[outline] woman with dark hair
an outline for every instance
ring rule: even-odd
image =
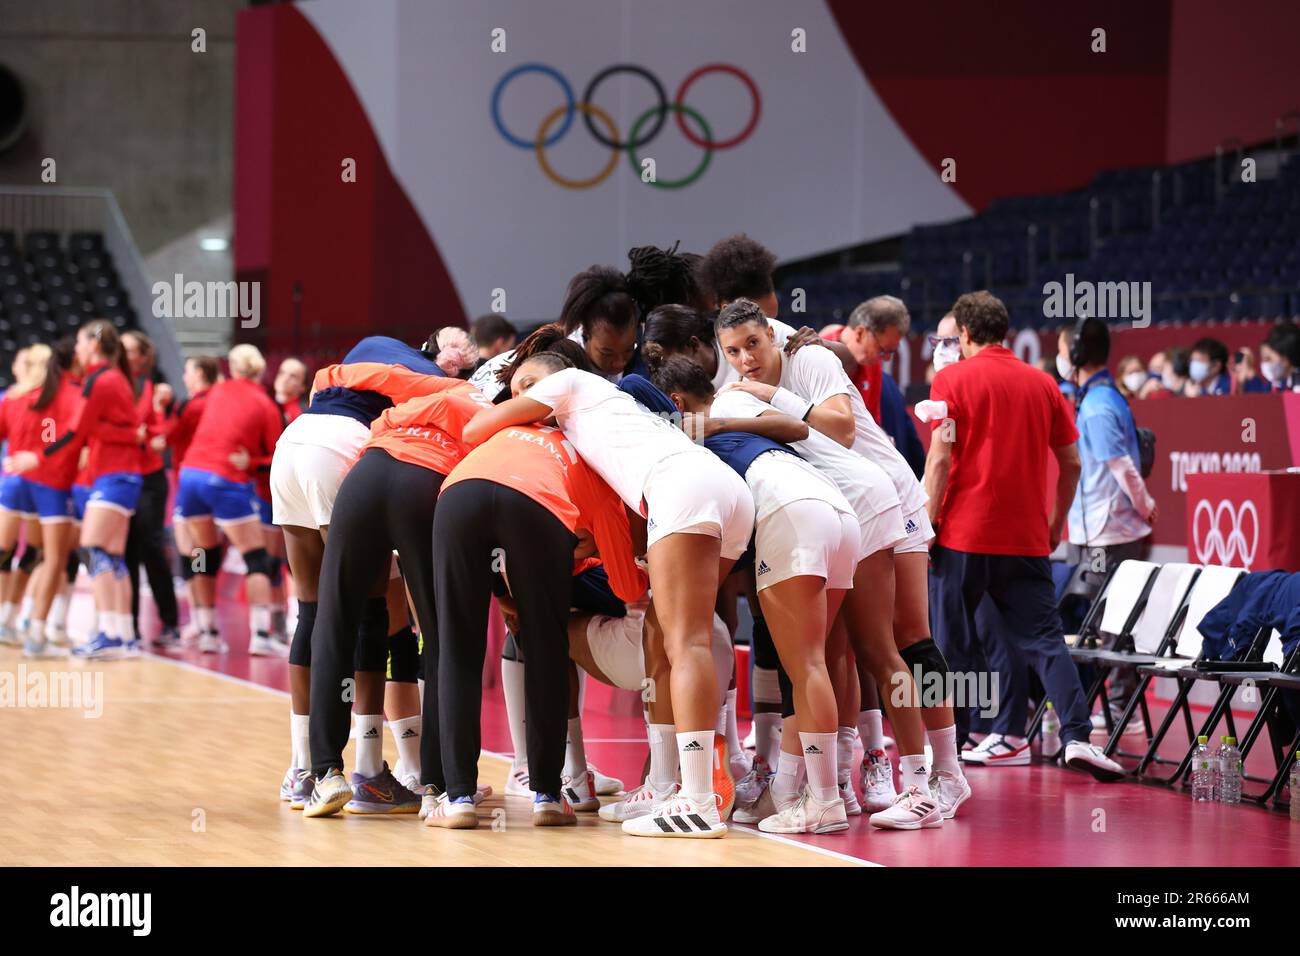
[[[1281,322],[1271,328],[1267,337],[1260,347],[1260,370],[1272,389],[1278,391],[1300,391],[1300,327],[1291,322]]]
[[[130,595],[124,551],[131,518],[140,496],[140,423],[122,343],[112,322],[100,319],[85,324],[76,335],[76,357],[85,375],[82,393],[85,402],[76,426],[45,447],[42,454],[22,450],[6,461],[6,472],[25,473],[66,450],[75,458],[83,447],[89,447],[87,474],[91,484],[79,544],[88,551],[99,631],[89,642],[75,649],[73,654],[89,659],[138,655],[139,645],[130,616]]]
[[[635,247],[628,252],[630,267],[626,277],[627,288],[637,305],[642,322],[652,309],[660,306],[677,304],[704,311],[710,310],[711,302],[699,285],[696,272],[701,256],[689,253],[677,253],[678,242],[666,251],[653,246]]]
[[[134,631],[139,634],[139,571],[143,564],[161,623],[161,630],[156,642],[159,646],[170,646],[179,642],[178,610],[164,529],[169,488],[163,457],[153,442],[166,431],[163,416],[156,406],[154,381],[155,349],[148,337],[141,332],[133,330],[122,334],[122,342],[137,398],[135,410],[145,425],[145,443],[140,451],[142,480],[140,498],[131,520],[126,549],[127,572],[131,591],[131,611]],[[171,394],[168,386],[159,389],[164,397]]]

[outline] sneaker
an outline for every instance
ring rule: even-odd
[[[538,793],[534,796],[533,813],[533,826],[538,827],[547,827],[575,825],[577,821],[573,806],[565,799],[558,795]]]
[[[289,801],[293,789],[296,784],[298,770],[294,768],[289,768],[285,773],[280,788],[280,800],[285,802]]]
[[[1065,762],[1067,766],[1086,771],[1102,782],[1111,782],[1121,779],[1124,775],[1124,770],[1120,765],[1105,755],[1103,748],[1087,742],[1075,741],[1065,745]]]
[[[1022,766],[1030,764],[1031,754],[1029,741],[1024,738],[1014,738],[996,733],[992,733],[987,736],[971,751],[962,755],[962,761],[987,766]]]
[[[310,799],[315,787],[315,775],[309,770],[301,769],[296,771],[299,776],[289,798],[289,807],[293,810],[302,810]]]
[[[847,772],[838,782],[839,797],[844,802],[846,816],[852,816],[862,815],[862,808],[852,784],[851,773]]]
[[[461,797],[451,801],[445,794],[441,794],[432,801],[432,805],[428,813],[424,815],[424,825],[430,827],[439,827],[451,829],[472,829],[478,826],[476,807],[473,797]]]
[[[393,814],[418,813],[422,798],[409,790],[395,779],[385,761],[380,773],[370,778],[354,772],[352,776],[353,796],[344,807],[345,812],[356,814]]]
[[[664,802],[650,814],[626,821],[622,824],[623,832],[632,836],[682,838],[720,838],[727,834],[727,826],[721,819],[718,807],[718,798],[716,794],[704,795],[704,799],[694,799],[680,792],[672,799]]]
[[[207,633],[200,636],[198,642],[198,647],[200,652],[206,654],[224,654],[228,652],[229,648],[225,641],[216,633]]]
[[[22,640],[22,652],[24,657],[31,658],[41,658],[46,656],[47,641],[43,638],[39,639],[33,639],[30,635]]]
[[[413,788],[403,780],[404,786],[421,796],[421,805],[418,815],[419,819],[424,820],[434,808],[443,795],[443,791],[431,784]]]
[[[940,807],[944,820],[955,818],[957,808],[973,795],[968,781],[963,775],[941,770],[933,773],[929,779],[930,788]]]
[[[942,826],[944,819],[938,803],[934,798],[922,794],[917,787],[913,786],[898,796],[890,807],[871,815],[870,822],[874,827],[890,829],[915,830],[925,828],[936,828]]]
[[[72,653],[75,657],[88,660],[103,660],[121,658],[123,651],[123,643],[120,638],[110,637],[101,631],[90,641],[75,648]]]
[[[0,645],[18,646],[23,642],[17,631],[10,625],[0,625]]]
[[[599,810],[600,802],[595,790],[594,772],[588,770],[576,780],[566,775],[562,779],[562,795],[575,812],[593,812]]]
[[[179,647],[181,643],[180,635],[177,629],[173,627],[165,627],[152,642],[154,647],[161,650],[173,649]]]
[[[123,657],[127,659],[135,659],[140,657],[143,652],[143,642],[137,637],[123,643]]]
[[[1140,715],[1135,714],[1124,727],[1122,735],[1145,735],[1147,731]],[[1098,713],[1091,716],[1092,731],[1100,735],[1109,736],[1110,732],[1107,728],[1105,715]],[[1118,723],[1118,716],[1112,719]]]
[[[303,817],[317,817],[334,815],[352,799],[353,791],[339,768],[331,768],[325,777],[316,782],[312,792],[303,809]]]
[[[751,755],[743,750],[738,753],[730,755],[728,759],[730,772],[738,790],[741,783],[750,773],[757,755]]]
[[[867,812],[874,813],[887,809],[893,805],[898,796],[894,783],[892,763],[883,750],[874,750],[865,754],[859,769],[860,786],[862,793],[862,806]]]
[[[742,777],[736,779],[735,788],[735,799],[736,805],[752,805],[759,799],[771,775],[771,771],[762,755],[755,754],[748,770]]]
[[[599,811],[600,818],[606,821],[619,823],[648,815],[661,805],[675,797],[678,791],[678,785],[674,783],[664,790],[657,791],[647,782],[629,793],[623,800],[607,804],[601,807]]]
[[[250,637],[249,649],[248,653],[253,656],[270,657],[287,657],[287,647],[275,641],[270,636],[258,634]]]
[[[597,768],[589,763],[587,768],[594,778],[595,792],[597,796],[607,796],[623,793],[624,785],[622,780],[605,775]]]
[[[771,833],[810,833],[823,834],[848,830],[844,801],[838,797],[830,801],[819,801],[806,787],[795,803],[760,821],[758,825],[760,831]]]
[[[46,656],[51,657],[66,657],[71,655],[72,645],[65,629],[51,627],[47,629]]]
[[[527,764],[521,764],[512,768],[507,780],[504,794],[508,797],[526,797],[531,799],[535,796],[529,785],[529,777]]]
[[[772,794],[771,785],[771,776],[762,780],[762,788],[757,797],[750,801],[743,803],[737,802],[731,816],[732,821],[745,824],[757,824],[768,817],[778,813],[779,809]]]
[[[712,780],[714,793],[719,796],[719,812],[722,822],[728,818],[735,804],[735,782],[731,775],[726,740],[722,734],[715,733],[713,750],[714,752]]]

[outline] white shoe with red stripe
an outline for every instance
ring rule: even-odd
[[[871,825],[879,828],[909,830],[941,827],[944,821],[941,809],[937,801],[931,796],[923,795],[917,787],[913,786],[897,797],[891,807],[873,814],[869,817]]]
[[[677,796],[678,786],[676,782],[663,791],[657,791],[647,782],[633,791],[622,800],[602,806],[599,811],[600,818],[606,821],[619,823],[648,815],[663,803]]]
[[[575,812],[596,812],[600,807],[600,802],[596,793],[594,774],[590,769],[576,779],[566,776],[562,778],[562,795]]]
[[[610,796],[623,792],[624,788],[622,780],[605,775],[596,767],[588,762],[587,769],[593,774],[596,796]]]
[[[975,749],[962,755],[963,762],[992,766],[1019,766],[1028,765],[1031,760],[1029,741],[1025,738],[1012,737],[994,733],[985,737]]]
[[[863,806],[866,811],[872,813],[886,809],[892,805],[898,795],[894,784],[892,763],[883,751],[875,750],[865,753],[859,769]]]

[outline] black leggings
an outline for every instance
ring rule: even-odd
[[[161,469],[144,476],[137,507],[130,521],[125,557],[131,588],[131,611],[135,632],[139,635],[139,569],[143,564],[163,628],[176,628],[178,624],[178,607],[174,590],[172,570],[164,528],[169,488],[165,470]]]
[[[313,769],[319,779],[331,768],[343,768],[342,754],[348,739],[351,695],[345,693],[345,681],[352,677],[354,669],[384,671],[387,663],[388,621],[382,593],[389,576],[391,552],[397,549],[422,631],[430,635],[435,626],[432,584],[432,532],[434,508],[444,475],[427,468],[397,460],[381,449],[369,449],[343,480],[332,512],[319,581],[319,601],[311,639],[311,696],[310,741]]]
[[[423,762],[424,782],[440,786],[452,799],[475,794],[481,742],[482,677],[493,576],[504,565],[520,620],[519,644],[527,650],[525,677],[527,753],[531,789],[540,793],[559,795],[567,731],[569,668],[567,624],[571,603],[573,552],[578,540],[552,512],[520,492],[487,480],[469,479],[448,487],[435,517],[433,532],[435,595],[440,607],[436,642],[427,630],[424,643],[426,682],[423,741],[440,740],[445,781],[433,777],[429,760]],[[437,710],[429,708],[436,686]]]

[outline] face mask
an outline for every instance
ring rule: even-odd
[[[1130,392],[1137,393],[1147,380],[1147,375],[1142,372],[1133,372],[1126,374],[1123,378],[1123,383]]]
[[[1189,371],[1190,376],[1193,381],[1199,384],[1203,382],[1209,375],[1209,362],[1195,359],[1190,362]]]
[[[1062,356],[1058,354],[1056,358],[1056,366],[1059,376],[1064,380],[1070,380],[1074,369],[1068,358]]]
[[[1167,390],[1172,391],[1179,391],[1181,386],[1178,384],[1176,376],[1172,371],[1166,371],[1161,378],[1162,383]]]
[[[1284,369],[1282,361],[1266,362],[1261,363],[1261,372],[1268,381],[1275,384],[1281,382],[1284,377]]]
[[[948,366],[956,363],[961,359],[961,351],[958,345],[941,345],[935,348],[933,358],[933,364],[936,370],[939,371]]]

